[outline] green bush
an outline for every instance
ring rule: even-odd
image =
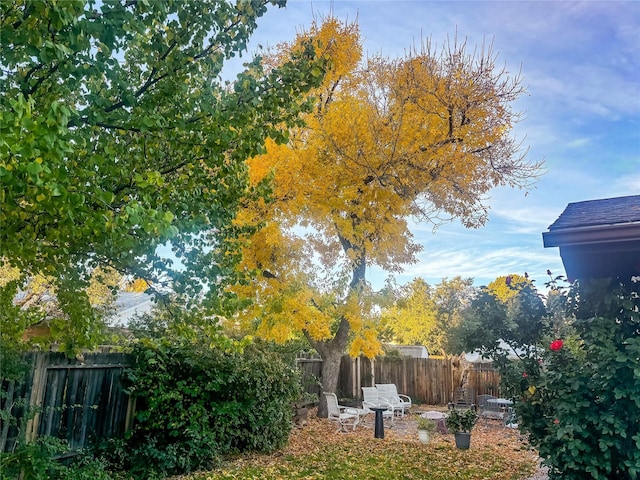
[[[71,450],[67,441],[52,437],[41,437],[29,442],[25,441],[21,429],[20,437],[14,450],[10,452],[0,452],[0,480],[12,480],[20,478],[22,480],[114,480],[118,477],[109,469],[110,463],[101,458],[95,457],[89,452],[78,452],[73,460],[64,462],[58,459]]]
[[[640,477],[640,306],[638,282],[620,285],[607,281],[589,281],[575,286],[570,293],[568,302],[573,308],[573,329],[556,330],[555,343],[547,343],[541,359],[541,365],[525,370],[521,380],[521,401],[516,405],[523,429],[528,432],[531,443],[536,446],[550,468],[550,477],[568,480],[597,479],[635,479]]]
[[[56,477],[51,477],[50,480],[115,480],[120,478],[125,479],[129,477],[120,475],[110,470],[110,465],[102,459],[95,458],[89,453],[85,454],[83,453],[76,458],[70,466],[61,469],[58,473]]]
[[[0,477],[4,480],[17,478],[21,475],[24,480],[48,480],[57,476],[63,468],[55,459],[56,456],[66,451],[67,447],[66,443],[60,440],[49,437],[45,437],[33,442],[25,443],[19,445],[14,452],[8,453],[0,453]]]
[[[252,450],[269,452],[286,444],[292,425],[292,404],[300,395],[300,379],[297,369],[266,344],[250,344],[243,350],[231,348],[213,347],[206,341],[182,343],[160,339],[140,342],[134,350],[137,360],[136,366],[128,374],[128,388],[137,399],[136,425],[128,442],[126,470],[136,476],[145,475],[151,478],[209,468],[215,465],[223,454]]]

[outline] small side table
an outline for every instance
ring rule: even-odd
[[[422,417],[429,419],[435,422],[437,426],[437,431],[440,433],[445,434],[449,433],[446,424],[446,416],[444,413],[436,411],[428,411],[421,414]]]
[[[384,431],[383,412],[388,410],[388,406],[380,406],[376,407],[368,407],[375,412],[375,433],[374,437],[377,438],[384,439]]]

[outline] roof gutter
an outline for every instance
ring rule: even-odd
[[[631,222],[625,224],[603,225],[588,227],[558,228],[542,233],[544,247],[556,247],[572,245],[593,244],[633,241],[638,242],[640,238],[640,222]]]

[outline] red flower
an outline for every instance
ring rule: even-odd
[[[529,375],[525,372],[523,372],[522,375],[523,378],[527,378],[528,376]]]
[[[557,425],[558,423],[559,425],[559,420],[558,419],[554,419],[553,423]]]
[[[560,339],[556,339],[558,340],[554,340],[550,345],[550,350],[555,352],[559,351],[562,347],[563,345],[563,341]]]

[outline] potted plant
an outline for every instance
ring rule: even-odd
[[[418,437],[421,443],[425,444],[429,443],[433,434],[436,431],[437,427],[436,423],[432,420],[421,416],[417,416]]]
[[[478,418],[477,410],[474,407],[469,409],[454,409],[449,411],[449,414],[446,420],[447,427],[454,433],[457,448],[462,449],[468,449],[470,445],[470,439],[471,431]]]

